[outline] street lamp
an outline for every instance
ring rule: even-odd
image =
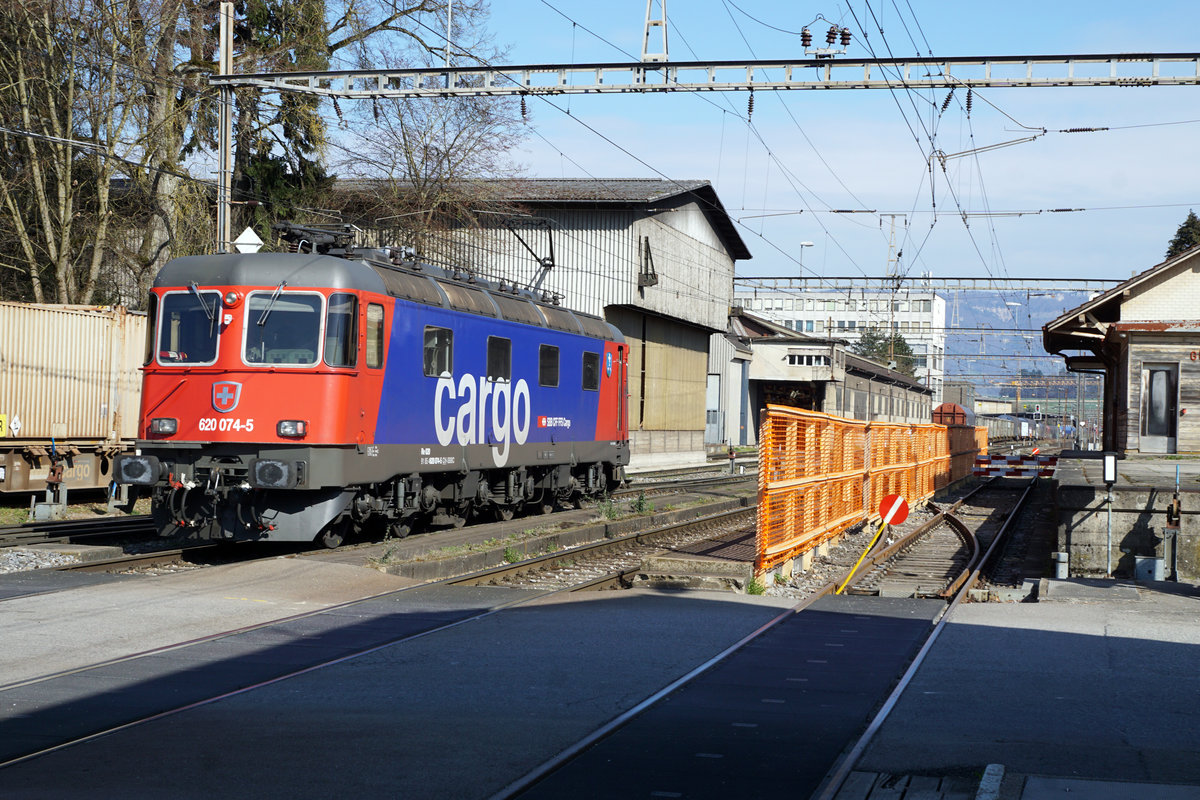
[[[803,268],[803,248],[808,247],[814,246],[814,243],[810,241],[803,241],[799,243],[800,250],[799,253],[799,265],[802,270]]]

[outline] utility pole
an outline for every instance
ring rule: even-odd
[[[885,275],[890,284],[889,305],[888,357],[889,367],[893,369],[896,329],[894,318],[895,304],[895,294],[900,285],[899,262],[903,251],[896,251],[896,217],[902,217],[906,220],[906,214],[880,214],[880,226],[885,216],[890,218],[890,231]]]
[[[218,130],[218,173],[216,253],[230,252],[232,248],[231,224],[232,147],[232,114],[233,84],[222,84],[220,89]],[[228,77],[233,71],[233,2],[221,2],[219,12],[219,75]]]

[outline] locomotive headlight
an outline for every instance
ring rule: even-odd
[[[115,482],[125,484],[152,485],[157,482],[162,471],[161,464],[157,458],[152,456],[132,455],[118,455],[114,461]]]
[[[301,438],[305,436],[307,432],[307,422],[303,420],[282,420],[277,423],[277,433],[280,437],[295,438]]]
[[[250,477],[252,485],[258,488],[272,488],[283,489],[296,487],[300,481],[300,476],[303,471],[304,462],[290,462],[264,458],[252,460],[250,464]]]
[[[178,428],[178,421],[173,418],[152,418],[150,425],[150,433],[154,435],[172,435],[176,433]]]
[[[224,294],[223,301],[225,306],[231,308],[236,307],[242,298],[241,294],[235,291],[229,291]]]

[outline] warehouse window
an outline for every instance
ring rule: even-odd
[[[511,340],[507,338],[489,336],[487,348],[487,374],[490,381],[511,380]]]
[[[383,306],[376,304],[369,304],[367,311],[367,344],[366,363],[369,368],[379,368],[383,366],[385,353],[384,340],[384,324],[385,320]]]
[[[424,375],[432,377],[453,374],[453,333],[450,329],[428,326],[424,330],[424,340],[423,353]]]
[[[539,386],[557,387],[559,383],[559,347],[544,344],[539,346]]]
[[[598,353],[590,352],[584,352],[582,362],[582,387],[584,390],[595,391],[599,389],[600,379],[600,358]]]
[[[354,295],[346,293],[332,293],[330,297],[326,318],[324,360],[329,366],[340,367],[352,367],[356,365],[357,347],[357,300]]]

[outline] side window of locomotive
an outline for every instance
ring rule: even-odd
[[[511,380],[511,340],[506,338],[489,336],[487,350],[487,375],[489,381]]]
[[[157,358],[160,364],[206,364],[216,361],[217,343],[220,326],[221,296],[218,292],[183,291],[166,293],[160,304]]]
[[[453,374],[453,332],[449,329],[427,326],[424,330],[424,340],[423,353],[424,375],[432,377],[438,377],[444,374]]]
[[[584,390],[595,391],[599,390],[600,380],[600,358],[598,353],[590,352],[584,352],[582,362],[582,387]]]
[[[539,346],[539,386],[557,387],[559,383],[559,347],[544,344]]]
[[[271,291],[253,292],[247,300],[245,362],[252,364],[302,366],[316,365],[318,359],[322,318],[322,297],[317,294]]]
[[[382,305],[374,304],[368,304],[367,314],[366,359],[367,366],[371,368],[379,368],[383,366],[384,360],[384,309]]]
[[[337,367],[352,367],[356,365],[357,347],[357,300],[354,295],[346,293],[334,293],[330,295],[325,328],[324,362],[330,366]]]
[[[145,338],[145,349],[143,365],[149,365],[154,359],[154,347],[158,315],[158,296],[151,293],[148,299],[147,316]]]

